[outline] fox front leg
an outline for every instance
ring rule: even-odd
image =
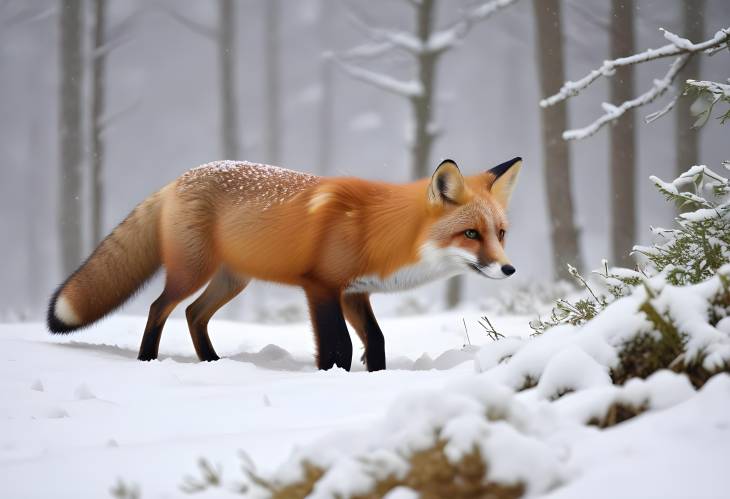
[[[374,315],[369,299],[369,295],[365,293],[344,293],[341,300],[343,309],[348,322],[353,326],[365,347],[365,351],[363,358],[369,371],[385,370],[386,366],[384,344],[384,337]]]
[[[305,287],[317,348],[317,364],[319,369],[326,370],[336,366],[350,371],[352,358],[352,344],[345,321],[340,300],[339,293],[315,286]]]

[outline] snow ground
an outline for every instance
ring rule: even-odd
[[[264,475],[280,468],[292,454],[322,442],[333,441],[387,423],[393,432],[410,425],[409,407],[418,407],[418,393],[446,393],[442,408],[430,406],[435,418],[464,395],[486,387],[477,377],[473,360],[478,346],[492,343],[477,324],[479,313],[455,312],[383,320],[389,371],[368,374],[354,361],[354,372],[314,370],[312,358],[313,347],[309,324],[265,325],[218,321],[211,324],[212,342],[224,359],[215,363],[197,363],[184,322],[168,322],[157,362],[139,363],[135,358],[145,318],[115,316],[90,329],[70,336],[50,336],[40,323],[0,325],[0,496],[10,498],[47,497],[106,498],[118,478],[139,485],[144,499],[186,496],[178,489],[185,475],[197,475],[197,461],[201,456],[222,467],[226,484],[242,480],[240,451],[245,452]],[[651,402],[652,411],[605,431],[573,422],[584,417],[588,406],[579,393],[549,405],[538,388],[518,396],[482,393],[495,404],[509,404],[517,418],[526,421],[545,419],[545,424],[519,437],[524,449],[545,449],[546,455],[509,455],[514,431],[502,432],[503,444],[492,440],[507,465],[531,460],[538,465],[547,463],[563,484],[548,495],[557,498],[614,497],[710,498],[729,497],[730,477],[725,471],[730,451],[730,377],[721,374],[696,393],[668,375],[646,383],[666,386],[661,392],[674,392],[672,401]],[[528,316],[490,316],[499,332],[522,337],[529,335]],[[464,349],[463,317],[467,323],[473,347]],[[622,391],[627,398],[644,390],[642,383]],[[569,363],[580,361],[580,352],[565,350]],[[599,376],[585,382],[610,391]],[[508,349],[517,339],[499,342],[494,350]],[[235,497],[231,493],[219,490],[203,497]],[[604,404],[615,392],[598,392]],[[484,368],[485,350],[475,366]],[[354,335],[356,357],[361,353]]]
[[[314,370],[312,337],[309,324],[267,325],[213,321],[210,327],[212,342],[223,359],[215,363],[198,363],[184,321],[169,320],[162,338],[159,362],[140,363],[135,358],[146,318],[114,316],[89,329],[67,336],[50,336],[42,323],[0,324],[0,496],[9,498],[50,497],[107,498],[118,477],[139,484],[144,497],[179,497],[183,475],[196,472],[198,458],[205,457],[224,468],[224,478],[240,478],[241,450],[249,455],[263,472],[279,466],[297,445],[303,445],[334,430],[362,428],[383,416],[388,406],[406,391],[440,387],[450,380],[473,372],[473,349],[461,350],[465,340],[462,318],[466,320],[474,346],[490,342],[476,322],[480,314],[465,312],[383,320],[389,371],[369,374],[357,360],[350,374],[341,370],[322,372]],[[494,326],[529,333],[527,317],[512,316],[498,319]],[[361,356],[360,343],[353,334],[355,357]]]

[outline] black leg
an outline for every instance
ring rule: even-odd
[[[171,305],[163,293],[150,307],[148,319],[143,336],[138,355],[138,360],[147,361],[157,359],[160,340],[163,329],[167,318],[174,305]]]
[[[365,353],[363,357],[369,371],[385,370],[386,366],[384,343],[384,337],[375,317],[367,294],[344,294],[342,297],[342,302],[347,319],[355,329],[365,346]]]
[[[315,337],[317,344],[317,360],[318,368],[324,370],[329,369],[336,365],[349,371],[351,367],[352,355],[352,344],[344,318],[338,294],[321,290],[306,289]]]
[[[186,310],[186,315],[190,333],[196,353],[201,361],[217,361],[219,358],[210,340],[207,328],[209,320],[218,310],[242,291],[249,282],[248,278],[242,278],[229,273],[225,268],[221,268],[214,276],[205,290]]]

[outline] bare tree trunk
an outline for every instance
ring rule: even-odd
[[[611,223],[612,257],[615,264],[630,268],[635,265],[629,254],[636,240],[635,182],[636,178],[635,155],[635,119],[633,110],[629,110],[610,128],[611,198],[612,216]],[[610,29],[611,59],[630,55],[635,53],[633,24],[634,8],[634,0],[612,0],[612,11]],[[610,80],[610,94],[611,102],[616,104],[630,100],[634,97],[634,70],[632,65],[616,69],[616,73]]]
[[[319,124],[318,167],[320,173],[324,175],[331,174],[332,168],[332,160],[334,139],[333,135],[334,91],[334,77],[332,58],[322,57],[320,70],[321,80],[321,92],[320,101]],[[321,2],[319,25],[322,54],[330,49],[331,39],[332,10],[336,3],[323,0]]]
[[[239,137],[238,103],[236,91],[236,57],[235,20],[236,12],[234,0],[219,0],[219,15],[218,48],[221,92],[220,96],[221,112],[221,129],[223,154],[226,159],[238,159],[240,152]]]
[[[277,164],[279,160],[280,150],[280,135],[282,131],[280,116],[280,41],[279,35],[280,11],[279,0],[265,0],[265,62],[266,84],[266,116],[265,159],[268,163]]]
[[[676,177],[699,162],[699,129],[692,129],[694,119],[689,111],[692,103],[692,98],[681,98],[677,100],[675,137],[676,153]],[[680,35],[696,43],[704,38],[705,25],[705,0],[683,0],[683,30]],[[700,79],[700,57],[694,56],[685,66],[678,79],[681,93],[685,79]]]
[[[567,129],[567,110],[565,105],[542,108],[541,115],[545,182],[546,184],[553,257],[553,267],[558,278],[570,279],[565,265],[569,263],[579,268],[583,267],[579,248],[578,233],[574,220],[569,150],[567,142],[562,139],[562,131]],[[564,80],[564,71],[561,17],[559,0],[534,0],[533,5],[537,32],[536,41],[536,50],[541,91],[542,95],[549,95],[561,87]]]
[[[434,90],[435,69],[438,55],[425,51],[417,55],[417,66],[418,80],[422,86],[423,94],[411,98],[414,123],[414,129],[413,142],[411,146],[412,154],[412,160],[411,173],[414,178],[421,178],[429,176],[431,172],[430,155],[435,135],[432,122],[432,109]],[[421,0],[416,9],[416,19],[417,37],[424,45],[429,39],[433,30],[435,14],[435,0]]]
[[[45,252],[47,241],[47,236],[41,229],[48,208],[45,204],[45,195],[43,200],[28,196],[25,209],[26,229],[27,238],[26,242],[27,268],[25,278],[27,285],[27,303],[31,316],[35,317],[40,308],[39,304],[43,303],[47,291],[46,282],[47,270]],[[38,112],[33,112],[30,124],[27,158],[32,159],[38,153],[34,149],[41,140],[41,132],[44,128],[45,120]],[[26,171],[26,193],[43,193],[46,189],[38,186],[47,185],[46,170],[38,167],[28,167]],[[45,110],[41,111],[45,115]]]
[[[411,146],[412,156],[411,175],[416,179],[430,176],[433,169],[431,162],[431,151],[436,135],[433,123],[433,105],[435,90],[435,79],[438,54],[425,51],[416,55],[418,80],[422,88],[422,94],[411,98],[414,124],[413,142]],[[416,22],[417,36],[424,47],[429,40],[433,31],[437,5],[435,0],[422,0],[416,7]],[[462,301],[463,287],[463,276],[455,276],[446,282],[446,304],[448,308],[452,308]]]
[[[60,78],[59,101],[60,165],[59,222],[61,249],[61,269],[64,274],[69,274],[75,270],[82,258],[82,217],[81,202],[82,180],[82,89],[83,78],[82,57],[82,35],[83,31],[82,20],[83,4],[82,0],[60,0]]]
[[[95,19],[92,76],[91,151],[91,192],[92,244],[97,245],[104,236],[103,224],[104,206],[104,185],[103,178],[105,150],[103,136],[103,116],[105,109],[106,50],[103,48],[106,43],[106,18],[107,0],[95,0],[94,4],[95,10]]]

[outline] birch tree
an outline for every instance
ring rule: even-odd
[[[60,141],[59,224],[61,251],[61,269],[64,274],[71,274],[82,260],[82,214],[81,203],[82,181],[82,151],[83,147],[82,120],[83,63],[82,50],[83,18],[83,0],[61,0],[59,21],[60,49],[59,125]]]
[[[582,259],[579,247],[578,232],[574,219],[570,155],[568,144],[560,139],[561,131],[567,127],[567,110],[565,106],[543,108],[541,115],[544,172],[547,195],[552,251],[553,268],[558,278],[569,280],[570,276],[566,264],[571,263],[578,268],[582,268]],[[560,2],[556,0],[534,0],[533,4],[537,34],[535,51],[537,58],[541,92],[547,93],[564,81],[563,37]]]
[[[629,268],[634,265],[629,253],[636,240],[636,194],[635,119],[633,110],[628,110],[610,130],[610,152],[611,210],[611,237],[612,257],[615,264]],[[611,59],[634,53],[634,0],[611,0],[610,43]],[[610,83],[610,97],[612,102],[623,102],[630,99],[634,92],[634,75],[633,66],[625,66],[617,70]]]

